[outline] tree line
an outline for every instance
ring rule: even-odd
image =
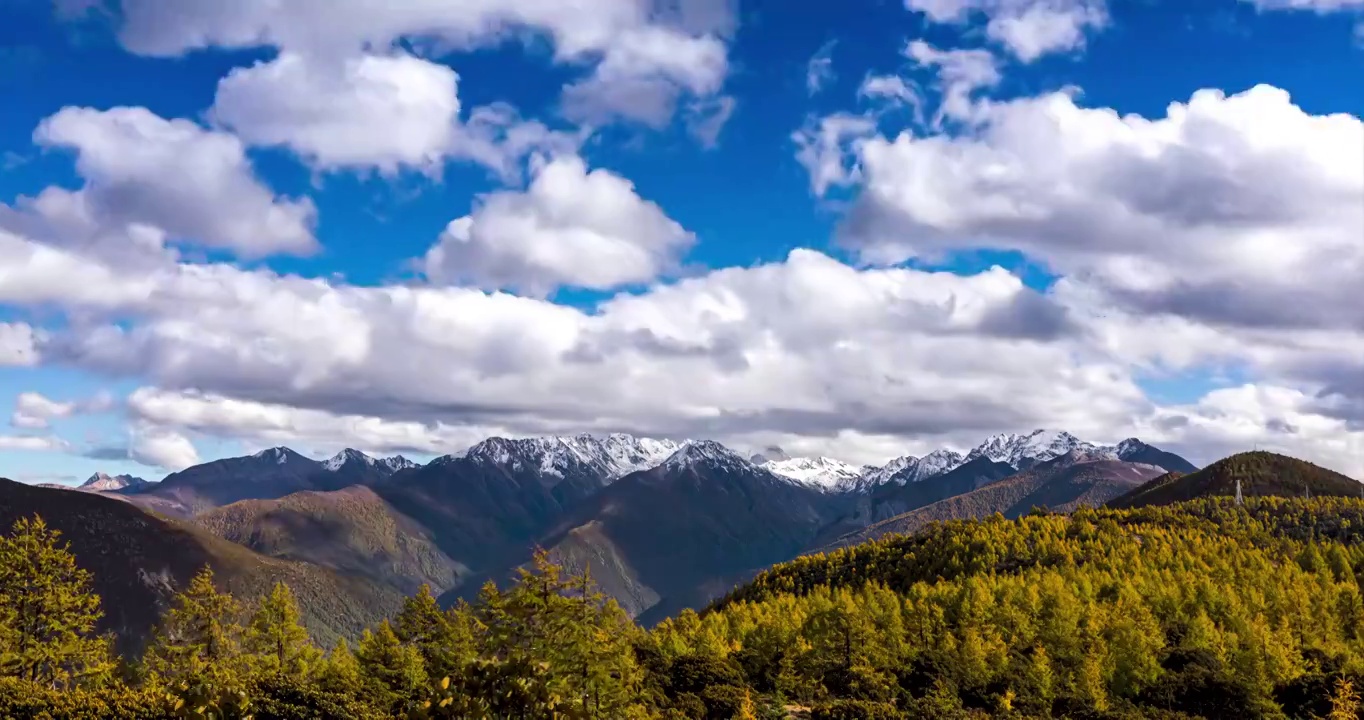
[[[300,624],[298,602],[285,584],[246,604],[218,590],[206,568],[175,598],[140,658],[116,658],[109,638],[97,634],[101,603],[57,533],[37,518],[20,520],[0,542],[0,718],[595,718],[883,720],[898,718],[1359,718],[1364,707],[1364,502],[1349,499],[1289,500],[1264,497],[1237,507],[1225,499],[1127,511],[1082,509],[1067,516],[1038,510],[1023,518],[937,523],[911,537],[894,537],[778,565],[701,612],[686,611],[646,631],[596,588],[589,575],[568,576],[541,551],[506,589],[486,584],[476,601],[442,609],[426,587],[407,600],[398,614],[349,643],[319,649]]]

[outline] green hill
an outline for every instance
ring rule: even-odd
[[[341,637],[351,637],[384,616],[392,614],[401,604],[402,593],[357,577],[348,576],[308,563],[267,557],[215,536],[203,529],[146,513],[132,504],[93,493],[40,488],[0,478],[0,532],[6,532],[16,519],[37,514],[62,534],[80,566],[92,571],[105,615],[102,628],[116,634],[121,650],[140,648],[175,593],[182,589],[201,567],[210,565],[221,588],[249,601],[267,594],[276,581],[285,581],[297,594],[304,612],[303,622],[317,641],[328,645]]]
[[[467,569],[436,548],[431,532],[391,507],[367,487],[355,486],[331,492],[303,491],[275,499],[240,501],[196,516],[192,522],[216,535],[270,557],[302,561],[380,583],[407,595],[414,594],[422,583],[439,593],[454,586]]]
[[[1130,508],[1151,505],[1166,505],[1202,497],[1234,495],[1237,479],[1241,482],[1243,496],[1303,497],[1308,492],[1314,496],[1332,496],[1361,497],[1362,484],[1346,476],[1299,459],[1264,451],[1235,454],[1192,473],[1171,472],[1156,478],[1107,504],[1112,508]]]

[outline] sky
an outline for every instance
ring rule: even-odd
[[[1364,0],[594,0],[590,2],[369,0],[0,0],[0,475],[30,482],[75,482],[99,470],[155,478],[200,462],[283,444],[320,458],[346,447],[425,460],[494,436],[624,432],[874,463],[944,447],[968,449],[990,434],[1056,427],[1104,444],[1135,436],[1201,463],[1252,448],[1277,450],[1364,478]]]

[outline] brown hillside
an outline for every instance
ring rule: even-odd
[[[197,528],[149,514],[133,505],[98,494],[39,488],[0,478],[0,532],[6,532],[16,519],[37,514],[61,533],[79,565],[93,573],[95,591],[101,597],[104,614],[103,629],[116,633],[121,650],[135,652],[145,641],[172,597],[206,564],[214,570],[219,586],[247,601],[267,593],[276,581],[286,581],[299,597],[305,624],[318,642],[330,644],[340,637],[356,635],[362,628],[397,610],[403,600],[399,592],[309,564],[266,557]]]
[[[1362,484],[1346,476],[1299,459],[1264,451],[1237,454],[1216,462],[1201,470],[1189,474],[1167,473],[1107,503],[1112,508],[1127,508],[1155,505],[1166,505],[1202,497],[1234,495],[1237,479],[1241,481],[1243,496],[1260,496],[1302,497],[1308,490],[1313,495],[1360,497]]]
[[[240,501],[199,515],[192,521],[217,536],[245,546],[270,557],[303,561],[387,585],[406,595],[415,593],[421,584],[427,584],[438,593],[453,587],[467,569],[436,548],[431,532],[396,510],[367,487],[355,486],[331,492],[305,491],[274,499]]]

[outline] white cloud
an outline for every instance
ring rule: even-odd
[[[274,59],[232,71],[219,82],[212,117],[252,145],[287,145],[313,165],[326,169],[373,166],[389,174],[403,167],[435,170],[452,146],[460,109],[455,72],[448,67],[403,54],[387,56],[371,55],[349,58],[338,64],[319,62],[294,53],[283,53]]]
[[[712,149],[717,146],[720,134],[736,108],[737,102],[732,96],[718,96],[695,101],[689,106],[686,120],[689,133],[705,148]]]
[[[850,185],[858,181],[859,175],[856,160],[857,147],[861,141],[874,135],[877,123],[873,117],[843,113],[835,113],[821,118],[809,117],[804,126],[792,134],[792,139],[797,147],[796,158],[810,175],[811,190],[817,196],[824,196],[830,188]]]
[[[10,424],[16,428],[31,429],[49,429],[51,420],[68,418],[78,414],[103,412],[113,406],[113,397],[106,393],[101,393],[87,399],[64,401],[57,401],[35,392],[21,392],[16,397]]]
[[[164,120],[144,108],[121,107],[103,111],[69,106],[40,123],[33,140],[42,146],[71,148],[77,152],[76,169],[86,184],[76,193],[51,188],[22,208],[46,219],[67,244],[81,244],[81,236],[92,238],[106,233],[143,238],[144,245],[155,247],[166,239],[231,250],[242,256],[254,257],[277,253],[307,254],[318,247],[311,230],[316,215],[311,201],[279,199],[255,177],[240,140],[229,134],[206,130],[186,120]]]
[[[50,436],[36,436],[0,435],[0,450],[39,451],[50,451],[54,452],[66,450],[69,446],[63,440]]]
[[[374,416],[344,415],[277,404],[247,401],[196,392],[170,392],[153,388],[139,388],[128,397],[129,412],[140,420],[158,427],[180,427],[213,435],[245,439],[271,445],[292,443],[339,449],[349,447],[381,453],[411,452],[442,455],[463,449],[495,434],[508,434],[505,429],[494,427],[449,426],[439,422],[390,421]]]
[[[833,69],[832,53],[837,41],[828,41],[807,61],[806,76],[807,93],[811,96],[818,94],[825,85],[836,78],[836,74]]]
[[[936,69],[938,77],[938,87],[940,91],[939,110],[934,119],[934,127],[940,127],[945,118],[961,121],[970,121],[978,114],[977,105],[973,95],[979,90],[994,87],[1001,79],[994,55],[987,50],[972,49],[940,50],[919,39],[907,43],[903,54],[921,67]]]
[[[908,105],[917,109],[922,105],[922,99],[918,91],[903,78],[895,75],[867,75],[860,86],[858,92],[859,97],[887,101],[892,103]]]
[[[423,264],[426,275],[436,282],[467,283],[490,290],[507,289],[544,297],[560,286],[602,289],[647,282],[676,268],[680,257],[695,241],[694,236],[668,217],[658,206],[639,197],[630,181],[601,168],[590,172],[581,158],[557,157],[539,170],[527,191],[500,191],[483,197],[471,214],[452,221],[438,243],[426,254]]]
[[[201,459],[192,442],[185,435],[169,430],[140,423],[134,425],[130,430],[130,440],[128,448],[128,457],[135,462],[152,467],[157,467],[167,471],[174,472],[200,463]]]
[[[0,323],[0,367],[10,366],[21,367],[36,365],[39,361],[39,355],[35,345],[35,338],[33,328],[25,323]],[[3,269],[0,269],[0,277],[4,276]]]
[[[929,20],[938,23],[966,24],[979,15],[986,17],[986,33],[989,38],[1001,44],[1022,62],[1030,63],[1047,54],[1075,50],[1083,47],[1088,32],[1106,27],[1109,21],[1104,0],[905,0],[906,9],[924,13]]]
[[[667,123],[681,95],[707,96],[718,93],[728,69],[724,39],[734,24],[734,8],[728,3],[690,3],[673,13],[644,0],[600,0],[587,12],[577,5],[536,0],[477,0],[457,3],[404,0],[377,4],[363,0],[305,0],[283,4],[267,0],[184,0],[170,12],[157,0],[124,0],[120,35],[126,48],[151,55],[178,55],[201,47],[273,47],[336,64],[365,51],[387,52],[402,38],[439,50],[468,50],[541,35],[550,38],[557,63],[592,66],[585,79],[572,82],[564,90],[564,111],[574,120],[595,124],[625,119],[657,127]]]

